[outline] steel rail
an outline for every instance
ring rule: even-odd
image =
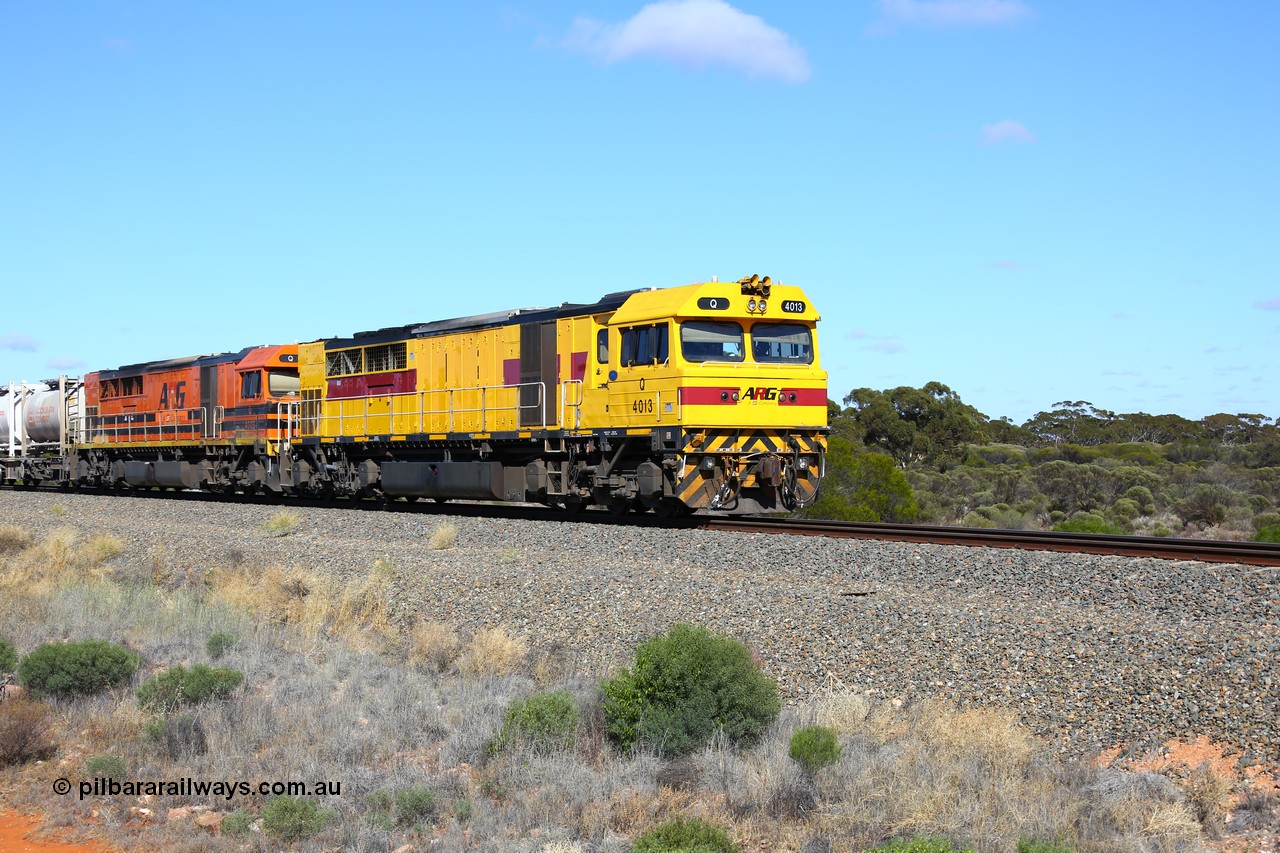
[[[1261,566],[1280,566],[1280,544],[1271,543],[1094,534],[881,523],[722,516],[706,516],[701,527],[713,530],[884,540],[961,546],[1009,548],[1209,562],[1222,562]]]
[[[1205,540],[903,524],[817,520],[762,516],[690,515],[661,518],[651,514],[612,514],[602,509],[571,512],[530,504],[495,504],[457,500],[444,504],[364,499],[232,494],[144,489],[117,491],[86,488],[69,491],[73,494],[123,495],[144,498],[332,508],[431,514],[445,516],[618,525],[670,529],[683,529],[867,539],[958,546],[1008,548],[1266,566],[1280,566],[1280,544],[1223,540]],[[63,487],[40,486],[36,490],[67,493]],[[31,487],[5,485],[4,490],[23,491]]]

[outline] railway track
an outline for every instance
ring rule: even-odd
[[[248,503],[350,508],[359,510],[424,513],[446,516],[465,516],[637,526],[674,529],[691,529],[882,540],[962,546],[1008,548],[1267,566],[1280,566],[1280,544],[1221,540],[1205,540],[922,525],[741,516],[699,515],[662,518],[651,515],[616,515],[603,510],[586,510],[574,513],[534,505],[500,504],[460,501],[445,503],[386,502],[371,500],[292,498],[286,500],[267,495],[227,495],[188,491],[139,491],[129,491],[130,496],[203,501],[234,501]],[[23,490],[21,486],[4,486],[8,489]],[[99,493],[94,489],[84,489],[85,493]]]
[[[702,526],[707,529],[882,540],[953,545],[1011,548],[1210,562],[1223,562],[1262,566],[1280,566],[1280,544],[1270,543],[1068,533],[1037,531],[949,527],[921,525],[782,519],[717,517],[705,518]]]

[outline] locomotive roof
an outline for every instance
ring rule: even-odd
[[[193,365],[206,366],[229,362],[238,362],[259,346],[251,346],[235,352],[199,355],[125,365],[113,370],[104,370],[99,372],[99,377],[104,379],[155,371],[174,369]]]
[[[490,329],[516,323],[535,323],[569,317],[606,313],[617,310],[631,295],[655,290],[659,288],[641,288],[608,294],[595,303],[564,303],[554,308],[525,308],[415,324],[358,332],[351,336],[322,339],[327,349],[394,342],[412,338],[429,337],[462,331]]]

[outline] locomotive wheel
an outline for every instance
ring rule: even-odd
[[[609,500],[607,507],[609,514],[613,516],[622,516],[626,514],[630,508],[631,503],[629,499],[623,498],[613,498]]]

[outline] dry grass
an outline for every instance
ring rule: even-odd
[[[0,705],[0,768],[35,760],[47,759],[56,750],[49,734],[50,707],[41,702],[24,697],[5,700]]]
[[[450,522],[444,522],[433,531],[429,539],[429,547],[433,550],[446,550],[455,547],[458,535],[458,529],[457,525]]]
[[[478,677],[507,675],[522,665],[528,653],[528,645],[523,638],[511,636],[499,627],[476,632],[466,650],[458,660],[459,670],[466,675]]]
[[[81,804],[48,794],[51,781],[94,755],[117,755],[150,778],[342,780],[343,795],[324,804],[337,812],[331,825],[297,849],[421,849],[438,838],[443,849],[487,849],[537,853],[626,850],[627,840],[680,813],[723,824],[746,851],[799,851],[807,840],[827,836],[838,850],[868,849],[892,836],[938,835],[987,853],[1008,853],[1020,837],[1056,839],[1085,853],[1179,853],[1199,848],[1202,833],[1223,804],[1223,781],[1208,773],[1189,779],[1185,798],[1165,777],[1065,765],[1049,759],[1010,713],[984,708],[955,709],[933,701],[896,707],[833,683],[823,696],[787,711],[756,748],[738,753],[720,742],[688,758],[677,774],[651,754],[617,755],[599,740],[599,723],[585,711],[577,748],[551,756],[487,756],[486,751],[510,702],[558,680],[585,710],[597,700],[596,683],[569,670],[578,650],[546,645],[531,653],[525,639],[497,627],[477,632],[465,645],[452,625],[419,620],[399,648],[390,609],[405,574],[385,558],[346,580],[302,568],[251,568],[243,558],[201,574],[206,583],[161,583],[156,571],[122,579],[105,566],[121,546],[56,530],[38,543],[0,527],[0,541],[20,542],[0,562],[0,633],[26,647],[66,636],[92,636],[127,642],[142,653],[146,669],[203,660],[209,634],[224,630],[240,638],[221,663],[245,672],[245,691],[194,711],[208,738],[208,754],[173,756],[146,736],[148,721],[129,691],[86,698],[45,713],[38,729],[59,745],[56,760],[16,765],[10,789],[66,823],[83,822],[92,807],[119,846],[155,849],[237,849],[247,841],[206,837],[188,823],[137,829],[126,797]],[[435,790],[440,811],[419,828],[379,825],[370,819],[369,795],[376,790],[399,792],[419,785]],[[809,782],[786,752],[792,731],[813,721],[839,730],[843,755]],[[224,805],[257,816],[263,803],[246,797]],[[158,808],[196,804],[167,797]],[[18,704],[0,704],[0,725]]]
[[[274,566],[259,570],[243,565],[212,570],[209,574],[209,582],[216,599],[241,608],[268,622],[296,627],[306,639],[314,639],[322,634],[341,640],[356,650],[378,650],[395,641],[395,630],[391,609],[394,566],[380,559],[369,573],[357,576],[344,583],[335,581],[330,576],[307,570]]]
[[[301,522],[301,518],[297,513],[290,510],[283,510],[261,525],[261,529],[269,537],[282,537],[293,533]]]
[[[450,625],[419,620],[413,626],[410,632],[408,646],[408,660],[411,665],[432,672],[441,673],[449,669],[457,659],[461,648],[461,641],[456,632]]]
[[[31,546],[33,540],[29,533],[18,526],[5,524],[0,526],[0,556],[23,550]]]
[[[124,550],[123,542],[113,536],[98,534],[82,544],[78,532],[69,528],[56,528],[35,544],[29,544],[6,558],[0,571],[0,589],[19,597],[43,597],[58,589],[77,583],[99,580],[111,576],[113,569],[105,564]]]

